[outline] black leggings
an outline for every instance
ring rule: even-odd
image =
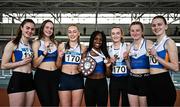
[[[100,79],[91,79],[87,78],[85,84],[85,100],[86,106],[92,106],[105,107],[107,106],[108,98],[108,89],[107,82],[106,78]]]
[[[119,105],[120,95],[122,99],[122,105],[120,106],[129,106],[129,103],[127,94],[128,80],[128,76],[116,77],[112,76],[110,80],[109,90],[110,94],[110,103],[111,107],[118,106],[119,106]]]
[[[59,100],[58,91],[58,87],[59,71],[57,70],[53,71],[49,71],[41,69],[38,68],[35,73],[35,77],[34,78],[35,82],[35,86],[36,90],[41,106],[59,106]]]
[[[166,73],[155,74],[150,76],[150,83],[149,85],[150,89],[148,97],[147,96],[148,101],[148,105],[151,106],[164,106],[173,107],[175,103],[176,99],[176,90],[170,76],[169,72],[164,72]]]

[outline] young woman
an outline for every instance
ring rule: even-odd
[[[33,77],[31,65],[32,58],[33,56],[32,51],[29,40],[35,33],[35,23],[30,19],[25,19],[20,25],[17,31],[17,35],[15,39],[7,43],[7,44],[4,49],[4,52],[2,58],[1,68],[4,69],[13,69],[12,75],[10,80],[9,83],[7,90],[8,93],[10,106],[33,106],[34,96],[35,91],[34,90]]]
[[[34,55],[33,64],[36,69],[35,75],[34,77],[36,90],[41,106],[57,106],[59,105],[58,86],[59,71],[57,70],[56,63],[57,58],[58,54],[57,49],[57,41],[54,40],[54,25],[52,21],[50,20],[45,20],[42,24],[40,28],[39,37],[38,35],[38,40],[35,40],[33,44],[33,49]]]
[[[111,73],[111,69],[110,67],[111,63],[109,59],[110,59],[107,49],[106,41],[106,37],[104,33],[99,31],[94,31],[96,32],[93,32],[90,38],[89,49],[88,47],[88,52],[87,56],[93,57],[92,58],[96,61],[96,65],[95,69],[91,75],[87,76],[87,78],[85,84],[85,100],[86,106],[107,106],[108,96],[108,87],[107,83],[106,76],[105,74],[109,74],[110,71]]]
[[[149,69],[149,60],[148,51],[152,46],[153,43],[151,41],[147,40],[144,39],[144,28],[142,23],[138,21],[134,22],[132,22],[129,29],[130,30],[130,34],[133,39],[133,43],[131,44],[130,51],[130,67],[131,65],[130,75],[128,83],[128,96],[130,104],[130,106],[140,106],[144,107],[147,106],[148,85]]]
[[[168,28],[167,22],[163,16],[155,16],[152,21],[152,32],[156,35],[157,41],[155,42],[153,47],[150,52],[151,57],[150,60],[150,75],[151,73],[150,80],[150,92],[148,100],[150,106],[174,106],[174,104],[176,100],[176,90],[170,76],[169,71],[169,70],[176,71],[176,72],[179,71],[178,59],[178,55],[177,48],[174,41],[170,38],[167,36],[166,31]]]
[[[81,58],[83,58],[86,54],[86,48],[84,45],[80,44],[80,39],[79,41],[80,35],[80,33],[78,27],[75,25],[70,25],[67,29],[68,38],[68,42],[66,43],[61,43],[58,47],[58,59],[56,62],[57,65],[60,69],[61,67],[61,76],[59,77],[60,81],[59,85],[59,89],[60,103],[62,107],[77,107],[81,106],[82,99],[83,97],[84,81],[83,77],[80,72],[78,68]]]
[[[128,76],[129,72],[123,54],[124,56],[124,52],[128,52],[127,51],[128,46],[127,45],[123,40],[124,33],[121,27],[113,27],[111,30],[111,36],[113,44],[111,45],[109,49],[109,53],[111,58],[110,57],[112,64],[112,76],[110,78],[109,93],[110,91],[110,105],[113,106],[127,106],[129,105],[128,100],[127,92],[128,80]]]

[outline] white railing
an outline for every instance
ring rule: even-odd
[[[12,73],[12,70],[2,70],[1,68],[0,73],[0,79],[3,79],[11,77]]]
[[[1,68],[0,73],[0,88],[2,83],[1,81],[5,81],[3,80],[9,81],[10,78],[12,74],[12,70],[2,70]],[[180,89],[180,72],[170,72],[172,80],[173,80],[173,82],[177,89]],[[5,83],[7,83],[6,81]],[[109,80],[109,79],[108,78],[108,80]]]

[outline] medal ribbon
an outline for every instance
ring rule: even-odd
[[[92,51],[99,55],[100,57],[104,58],[104,63],[107,63],[108,61],[107,61],[106,57],[103,54],[102,52],[100,53],[94,49],[92,48]],[[102,53],[102,54],[101,53]]]
[[[105,56],[94,49],[92,48],[93,53],[94,52],[103,58],[106,59],[106,57]]]
[[[133,52],[130,54],[133,55],[137,56],[137,55],[139,52],[143,44],[144,40],[145,39],[142,39],[138,48],[139,49],[135,51],[134,42],[133,45]]]
[[[162,41],[166,41],[164,40],[168,37],[166,36],[164,36],[160,42],[159,45],[157,41],[156,40],[155,45],[154,43],[152,47],[154,47],[156,49],[160,48],[158,47],[164,42]]]
[[[123,46],[122,42],[119,47],[119,51],[117,55],[118,55],[118,58],[121,58],[122,56],[122,44]],[[114,49],[115,51],[114,46],[113,44],[112,47],[112,52],[114,56],[115,54]]]

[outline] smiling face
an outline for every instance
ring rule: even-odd
[[[167,34],[166,33],[167,28],[168,28],[167,24],[165,24],[164,20],[160,18],[156,18],[152,20],[152,26],[151,24],[152,31],[155,35],[160,36]]]
[[[103,39],[101,34],[100,33],[96,35],[93,42],[93,48],[98,49],[100,49],[102,45],[102,41]]]
[[[35,25],[33,23],[29,22],[26,23],[21,27],[22,35],[26,37],[27,38],[29,38],[35,34]]]
[[[130,33],[131,37],[135,40],[141,39],[143,36],[143,31],[140,25],[138,24],[134,24],[136,25],[131,25],[130,29]]]
[[[49,36],[53,35],[53,30],[54,26],[51,22],[47,22],[44,27],[43,32],[44,36],[51,37]]]
[[[113,42],[115,43],[120,42],[122,37],[123,37],[123,33],[120,28],[113,28],[111,31],[111,37]]]
[[[79,38],[80,34],[80,33],[77,27],[75,26],[70,26],[69,28],[68,26],[68,31],[67,31],[69,39],[71,39],[69,40],[73,42],[76,41],[77,42]]]

